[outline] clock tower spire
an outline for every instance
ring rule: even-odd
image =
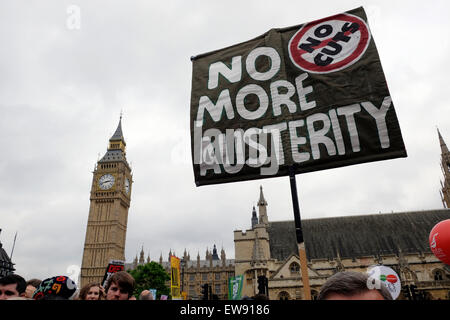
[[[122,130],[121,116],[117,128],[110,140],[106,153],[98,162],[94,171],[90,195],[90,206],[81,269],[81,286],[93,282],[101,282],[108,264],[110,260],[125,260],[125,245],[127,225],[130,202],[132,179],[131,169],[127,161],[125,149],[126,145]]]

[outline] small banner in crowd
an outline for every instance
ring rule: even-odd
[[[77,290],[77,286],[73,280],[66,276],[55,276],[57,277],[48,278],[43,280],[33,294],[33,299],[36,300],[45,299],[46,296],[56,296],[62,299],[71,299],[75,294]]]
[[[241,300],[242,296],[243,276],[239,275],[234,277],[229,278],[228,295],[228,300]]]
[[[180,300],[182,299],[181,295],[180,286],[180,259],[177,257],[172,255],[170,258],[171,272],[171,291],[172,299],[175,300]]]
[[[149,289],[149,291],[153,298],[153,300],[156,300],[157,298],[157,296],[156,292],[157,294],[157,289]]]
[[[103,278],[102,285],[104,288],[106,287],[110,277],[115,273],[124,270],[124,266],[125,262],[121,260],[110,260],[110,261],[106,269],[105,274]]]
[[[396,272],[392,268],[382,265],[377,265],[369,267],[367,273],[369,277],[368,280],[367,285],[369,289],[380,289],[381,284],[382,285],[386,286],[391,295],[394,301],[396,300],[400,294],[401,290],[401,283],[400,278]]]
[[[407,156],[399,125],[373,37],[370,31],[364,9],[361,7],[350,11],[300,25],[279,29],[273,29],[255,39],[191,58],[193,65],[190,120],[191,134],[191,148],[195,181],[197,186],[289,175],[289,168],[294,168],[295,173],[302,173]]]

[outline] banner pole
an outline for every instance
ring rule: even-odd
[[[302,230],[298,197],[296,184],[295,171],[293,166],[289,166],[289,174],[293,206],[295,225],[296,233],[296,237],[298,246],[300,262],[301,275],[303,284],[304,300],[311,300],[311,293],[310,289],[308,271],[307,260]]]

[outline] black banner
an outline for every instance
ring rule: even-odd
[[[368,162],[407,156],[394,107],[386,82],[376,47],[368,25],[363,7],[308,23],[287,28],[271,30],[252,40],[223,49],[193,57],[193,67],[191,105],[191,148],[196,186],[289,175],[289,167],[293,167],[296,174]]]

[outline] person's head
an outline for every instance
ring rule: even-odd
[[[39,279],[31,279],[26,282],[26,286],[25,295],[26,297],[31,299],[32,298],[35,291],[39,286],[41,282],[41,280]]]
[[[77,292],[77,287],[75,282],[66,276],[57,276],[49,278],[43,280],[35,291],[33,295],[33,300],[39,300],[43,299],[47,300],[52,299],[58,299],[71,300],[76,296]]]
[[[368,284],[368,274],[357,272],[345,271],[343,272],[339,272],[330,277],[322,287],[318,299],[321,300],[392,300],[392,297],[388,289],[382,283],[379,289],[369,289]]]
[[[139,296],[139,300],[154,300],[152,293],[148,290],[143,290]]]
[[[120,271],[115,273],[110,277],[106,286],[106,300],[127,300],[131,297],[134,290],[135,285],[135,281],[133,277],[128,273],[124,271]]]
[[[0,279],[0,300],[5,300],[14,297],[25,297],[26,283],[25,278],[15,274],[11,274]]]
[[[99,283],[90,283],[81,288],[79,295],[79,300],[101,300],[104,298],[104,294],[102,289],[101,288]]]

